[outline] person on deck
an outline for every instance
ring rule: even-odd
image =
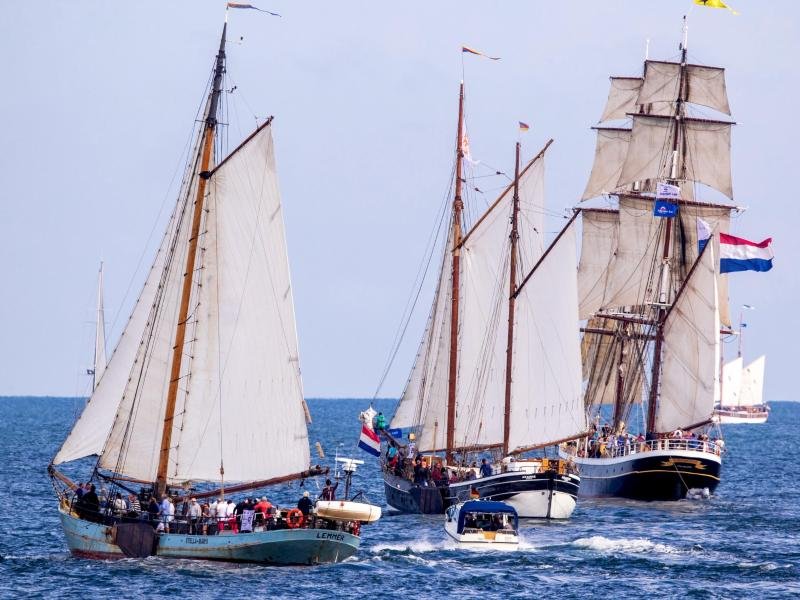
[[[98,520],[99,515],[100,501],[94,484],[90,484],[88,491],[84,493],[82,500],[84,509],[88,515],[84,517],[90,520]]]
[[[335,500],[335,493],[338,486],[338,482],[332,485],[331,480],[326,478],[326,484],[322,491],[319,498],[325,501],[330,501]]]
[[[299,500],[297,504],[297,508],[302,512],[304,517],[307,519],[310,513],[313,508],[313,501],[310,499],[308,491],[304,491],[303,496]]]
[[[376,431],[381,431],[385,429],[387,424],[386,419],[382,412],[379,412],[375,419],[375,427]]]
[[[266,496],[264,496],[254,505],[254,509],[256,514],[256,523],[261,524],[265,522],[269,516],[269,512],[272,507],[272,505],[268,500]]]
[[[128,497],[128,501],[127,505],[128,515],[133,518],[138,518],[141,511],[141,505],[139,499],[135,494],[131,493]]]
[[[488,477],[493,475],[493,470],[492,466],[491,466],[484,457],[481,462],[480,472],[482,477]]]
[[[219,533],[225,529],[225,521],[227,514],[227,502],[224,498],[220,498],[216,505],[216,513],[217,529]]]
[[[84,488],[83,487],[84,484],[81,482],[79,482],[75,490],[75,497],[77,501],[81,500],[85,492]]]
[[[189,534],[193,535],[198,533],[200,521],[202,516],[202,508],[196,498],[192,497],[189,502],[188,514],[189,528]]]

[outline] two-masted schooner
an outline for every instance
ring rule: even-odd
[[[738,336],[738,357],[722,365],[720,397],[715,409],[715,419],[721,424],[762,424],[766,422],[769,416],[769,406],[763,401],[763,388],[766,358],[763,354],[744,367],[742,353],[744,325],[740,316]]]
[[[562,446],[562,456],[573,456],[580,469],[582,496],[615,496],[653,500],[676,500],[695,488],[710,494],[719,484],[723,443],[711,426],[714,403],[719,396],[720,324],[729,325],[726,278],[719,275],[719,230],[727,231],[734,206],[721,202],[700,201],[695,192],[732,198],[730,159],[730,134],[732,125],[723,69],[687,62],[686,22],[678,61],[645,60],[642,77],[612,77],[608,101],[597,130],[595,162],[582,200],[608,198],[605,206],[582,206],[582,245],[579,272],[580,316],[586,321],[582,346],[585,401],[594,433],[578,443]],[[703,245],[698,239],[698,219],[715,232],[711,241]]]
[[[112,503],[110,499],[134,493],[143,510],[149,497],[166,502],[250,493],[266,486],[321,474],[322,468],[311,468],[307,426],[309,416],[302,392],[293,301],[270,118],[221,161],[215,155],[225,71],[227,15],[212,74],[210,90],[174,212],[136,304],[110,360],[81,415],[49,467],[68,548],[77,556],[100,558],[151,556],[283,564],[307,564],[342,561],[358,549],[360,523],[352,519],[323,518],[313,512],[265,513],[243,533],[246,513],[238,526],[201,515],[190,525],[165,513],[157,516]],[[106,487],[106,498],[81,493],[59,465],[93,455],[99,456],[90,478],[99,491]]]
[[[434,466],[438,479],[415,478],[413,461],[384,463],[384,486],[388,506],[402,512],[443,513],[449,505],[475,497],[509,502],[522,517],[567,519],[574,510],[580,480],[569,460],[523,457],[526,453],[585,435],[587,425],[581,397],[580,342],[578,331],[576,232],[573,218],[546,249],[544,239],[544,156],[548,145],[521,169],[517,144],[514,182],[467,228],[464,216],[464,85],[462,81],[459,97],[455,176],[448,230],[434,299],[412,371],[390,425],[414,435],[423,470]],[[495,461],[492,470],[477,468],[480,459],[491,455]]]

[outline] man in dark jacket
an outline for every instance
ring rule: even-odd
[[[96,490],[95,485],[91,484],[88,492],[85,493],[82,498],[84,510],[86,514],[84,518],[94,521],[98,521],[100,516],[99,511],[100,502]]]
[[[310,499],[308,491],[305,491],[300,499],[297,504],[297,508],[302,512],[305,518],[307,518],[310,512],[313,507],[313,501]]]
[[[322,490],[320,497],[322,500],[329,501],[335,500],[335,493],[338,486],[338,482],[332,486],[331,480],[327,478],[325,487]]]

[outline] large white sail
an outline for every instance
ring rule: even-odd
[[[717,308],[717,292],[715,263],[713,246],[708,246],[702,255],[667,317],[664,330],[660,396],[656,413],[656,431],[667,432],[704,422],[711,418],[715,399],[719,394],[719,316]]]
[[[619,214],[618,210],[602,209],[581,209],[582,236],[580,260],[578,270],[579,315],[581,319],[588,319],[606,304],[606,299],[613,296],[609,291],[611,266],[615,258],[619,240]]]
[[[740,404],[740,395],[743,371],[743,359],[739,357],[723,365],[722,373],[721,396],[721,406],[736,406]]]
[[[176,211],[169,221],[166,232],[159,247],[145,283],[122,334],[104,372],[80,417],[73,427],[53,461],[57,464],[93,455],[100,454],[111,430],[138,354],[144,342],[145,331],[149,326],[149,320],[160,291],[159,287],[164,269],[171,253],[170,248],[181,218],[181,211]]]
[[[645,64],[645,77],[635,102],[645,113],[657,115],[670,115],[674,113],[675,103],[679,95],[681,72],[681,63],[647,60]],[[687,65],[685,71],[685,83],[681,97],[688,102],[705,106],[726,114],[730,114],[723,68],[694,65]]]
[[[505,381],[509,292],[510,246],[513,188],[508,188],[465,239],[462,252],[462,275],[457,398],[455,442],[460,447],[502,444],[505,406]],[[538,261],[543,251],[544,205],[544,159],[540,156],[527,166],[519,176],[519,199],[518,279]]]
[[[404,428],[414,428],[418,433],[418,446],[423,449],[437,449],[445,447],[447,412],[448,378],[452,296],[452,256],[453,234],[451,226],[446,242],[436,290],[431,310],[410,376],[391,422],[391,427]]]
[[[308,468],[309,456],[304,404],[300,381],[292,296],[270,125],[265,125],[234,153],[211,175],[190,305],[189,329],[175,414],[167,477],[169,484],[193,480],[220,481],[223,463],[225,481],[251,481],[294,474]],[[102,467],[148,482],[156,478],[171,361],[189,227],[189,217],[182,219],[173,243],[176,259],[165,264],[158,312],[150,320],[137,362],[100,461]]]
[[[575,222],[568,225],[517,296],[512,377],[512,403],[510,419],[509,446],[512,451],[534,446],[543,446],[583,433],[587,428],[581,381],[581,354],[578,327],[577,264]]]
[[[92,391],[94,391],[104,372],[107,364],[106,351],[105,324],[103,293],[103,267],[101,262],[98,278],[97,303],[96,314],[95,341],[94,361],[93,370],[93,386]]]
[[[594,161],[590,177],[581,199],[586,200],[604,194],[613,192],[618,189],[622,171],[626,158],[631,139],[631,128],[618,128],[598,127],[595,155]]]

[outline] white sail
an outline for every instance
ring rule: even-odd
[[[680,63],[648,60],[645,64],[644,81],[635,102],[646,114],[661,115],[673,114],[679,94],[681,67]],[[695,65],[686,65],[685,86],[681,95],[685,101],[709,107],[725,114],[730,114],[724,76],[724,69],[720,68]]]
[[[53,461],[54,465],[88,456],[100,454],[111,430],[138,354],[143,343],[145,331],[149,326],[149,320],[160,291],[160,284],[163,271],[171,253],[170,248],[180,221],[181,213],[177,210],[171,218],[147,278],[130,317],[104,372],[80,417],[73,427]]]
[[[741,377],[741,388],[738,405],[743,407],[760,406],[764,405],[763,398],[763,386],[765,367],[765,357],[763,354],[744,368]]]
[[[743,362],[741,356],[731,361],[724,364],[722,369],[721,406],[736,406],[740,404],[740,394],[743,374],[742,370]]]
[[[730,133],[732,123],[700,119],[684,118],[685,148],[685,173],[678,173],[678,179],[702,183],[723,193],[729,198],[733,198],[730,164]],[[676,120],[670,117],[634,115],[630,142],[617,185],[621,187],[639,181],[671,178],[672,160],[670,149]]]
[[[466,237],[462,249],[460,333],[455,442],[456,446],[499,445],[503,442],[510,255],[510,244],[513,190],[509,187]],[[520,275],[531,268],[542,254],[544,219],[544,159],[539,157],[520,174],[519,189],[519,229],[518,250]]]
[[[538,266],[517,297],[512,378],[512,403],[510,419],[509,446],[512,450],[535,446],[543,446],[585,432],[588,426],[582,398],[580,337],[578,332],[577,267],[575,222],[569,225]]]
[[[719,394],[719,317],[717,307],[717,296],[714,251],[713,246],[708,246],[688,280],[682,292],[668,314],[664,329],[660,396],[656,412],[656,431],[668,432],[700,423],[711,418],[715,399]]]
[[[611,81],[607,103],[601,117],[600,121],[624,119],[628,113],[635,112],[636,101],[639,95],[643,82],[642,77],[610,77]]]
[[[218,167],[210,179],[190,305],[187,340],[176,407],[167,477],[169,484],[193,480],[221,481],[220,467],[224,464],[225,481],[252,481],[294,474],[308,468],[309,455],[288,264],[270,125],[265,125]],[[144,337],[149,338],[136,360],[144,366],[135,369],[99,464],[103,467],[148,482],[156,477],[179,297],[189,224],[186,217],[175,241],[175,260],[165,268],[160,309]]]
[[[411,373],[390,424],[394,428],[414,428],[418,433],[417,447],[425,450],[444,448],[446,439],[447,407],[452,289],[452,256],[453,234],[451,227],[445,244],[438,282],[431,310]]]
[[[104,372],[107,364],[106,351],[105,326],[103,295],[103,266],[101,262],[98,278],[97,303],[96,315],[95,344],[93,372],[93,386],[92,391],[94,391]]]
[[[619,241],[619,211],[607,209],[582,209],[582,237],[580,259],[578,270],[578,278],[579,314],[581,319],[587,319],[603,306],[608,295],[609,275]]]
[[[591,173],[585,189],[580,199],[586,200],[606,193],[610,193],[618,189],[623,167],[625,163],[631,138],[631,128],[596,128],[597,134],[595,157]]]

